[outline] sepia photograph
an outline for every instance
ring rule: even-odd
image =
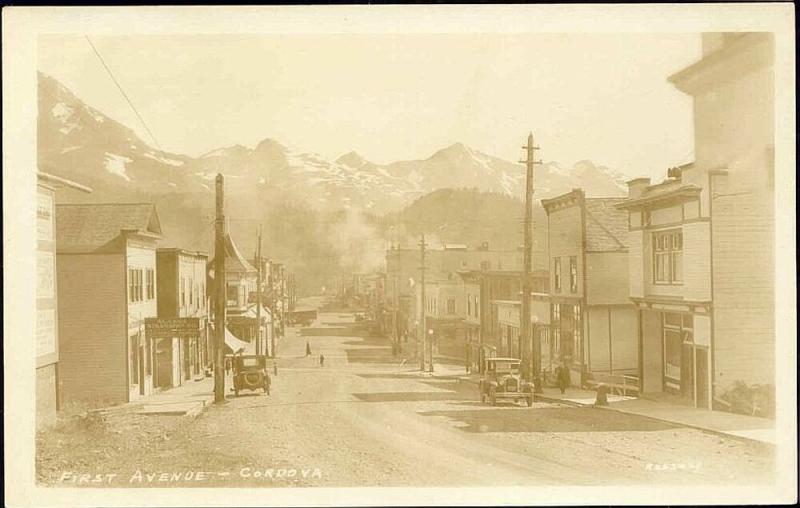
[[[797,502],[794,15],[791,4],[704,4],[700,5],[366,6],[3,9],[4,226],[6,495],[9,506],[494,505],[792,503]]]

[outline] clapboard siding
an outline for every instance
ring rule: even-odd
[[[573,206],[551,210],[548,218],[549,244],[550,260],[549,264],[550,278],[550,288],[551,294],[579,297],[583,296],[583,258],[581,254],[583,247],[583,221],[580,205],[577,203]],[[575,256],[577,260],[577,273],[578,281],[576,294],[570,291],[570,256]],[[560,259],[561,267],[561,290],[556,292],[554,280],[554,265],[556,257]]]
[[[59,254],[57,262],[57,276],[60,353],[59,373],[64,403],[68,403],[79,400],[97,402],[105,401],[112,403],[128,401],[128,389],[126,370],[127,347],[126,324],[126,294],[125,260],[122,254]]]
[[[695,301],[709,301],[711,297],[711,269],[710,242],[709,238],[710,232],[709,223],[704,221],[683,224],[683,297],[688,300]]]
[[[128,268],[143,269],[143,283],[145,287],[143,291],[144,300],[140,302],[129,302],[128,323],[129,333],[136,333],[140,328],[144,326],[143,320],[148,317],[156,317],[158,312],[157,306],[158,284],[156,275],[154,298],[148,300],[146,289],[146,269],[156,270],[156,252],[154,246],[145,246],[129,241],[127,248],[127,267],[125,270],[125,283],[124,287],[127,289]]]
[[[630,296],[636,298],[640,298],[644,297],[645,274],[644,267],[644,232],[637,230],[631,230],[628,235],[629,249],[628,255],[629,291]]]
[[[774,383],[775,304],[774,299],[774,216],[772,192],[762,186],[754,185],[744,172],[717,178],[714,183],[713,213],[714,283],[714,335],[716,354],[716,384],[723,389],[737,379],[750,383]]]
[[[628,254],[626,251],[608,252],[586,253],[587,273],[586,282],[587,286],[587,304],[629,304],[628,263]]]

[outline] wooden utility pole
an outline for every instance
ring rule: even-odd
[[[215,231],[214,275],[215,283],[215,293],[214,297],[215,307],[215,344],[214,383],[215,403],[222,403],[225,399],[225,381],[224,358],[226,321],[225,280],[225,228],[224,205],[224,178],[221,173],[216,176],[216,208]]]
[[[270,325],[271,345],[272,357],[276,359],[276,349],[275,326],[275,321],[276,317],[275,306],[274,271],[272,262],[270,262],[270,274],[269,278],[270,290],[270,308],[271,316]]]
[[[418,332],[418,352],[420,364],[420,370],[425,372],[425,357],[427,337],[426,321],[425,316],[426,311],[425,306],[425,251],[426,245],[424,232],[419,243],[420,249],[420,312]]]
[[[256,300],[257,307],[256,311],[257,329],[256,354],[261,355],[263,350],[262,327],[261,321],[262,299],[262,271],[261,248],[261,225],[259,225],[258,234],[258,244],[256,260],[258,272],[257,285],[257,302]]]
[[[527,380],[534,380],[538,387],[538,368],[534,368],[537,363],[535,341],[531,333],[530,296],[532,289],[531,278],[533,242],[532,231],[533,215],[533,165],[541,162],[534,159],[534,151],[539,149],[534,143],[532,131],[528,136],[527,145],[522,148],[526,150],[526,159],[520,162],[525,163],[527,168],[526,181],[525,215],[524,226],[524,262],[522,286],[522,301],[520,319],[520,348],[523,378]]]

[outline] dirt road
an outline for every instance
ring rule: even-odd
[[[609,411],[536,402],[532,408],[510,405],[495,407],[479,403],[476,386],[462,375],[461,367],[440,365],[436,375],[422,374],[392,356],[387,340],[368,336],[367,331],[350,313],[322,313],[309,328],[290,328],[278,349],[279,376],[273,378],[272,395],[245,393],[220,407],[212,407],[197,418],[128,415],[90,429],[76,429],[40,435],[38,461],[41,482],[105,486],[320,486],[451,486],[571,484],[603,485],[657,482],[661,484],[746,483],[767,481],[773,473],[772,449]],[[88,481],[86,475],[110,474],[116,475],[112,480]],[[324,367],[319,365],[319,354],[325,357]],[[306,343],[313,353],[306,357]]]

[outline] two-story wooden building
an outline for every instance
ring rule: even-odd
[[[81,400],[96,403],[115,403],[126,402],[152,392],[155,355],[153,341],[145,334],[145,319],[157,316],[156,245],[161,236],[161,228],[155,206],[147,203],[123,204],[56,205],[58,321],[60,352],[59,370],[65,403]]]
[[[171,323],[179,321],[181,326],[179,336],[170,336],[168,326],[153,327],[168,332],[159,337],[151,333],[156,349],[156,368],[155,383],[158,388],[166,388],[178,386],[195,377],[203,376],[211,362],[208,326],[208,295],[206,285],[206,268],[209,256],[200,252],[192,252],[177,248],[159,248],[156,253],[157,307],[159,320]]]
[[[671,393],[700,407],[711,408],[737,380],[749,385],[774,383],[775,326],[774,277],[774,43],[771,33],[703,33],[703,58],[668,78],[674,85],[694,99],[695,162],[669,170],[666,181],[652,185],[648,178],[629,181],[629,197],[620,207],[629,212],[630,274],[630,298],[638,305],[641,389],[646,393]]]
[[[587,198],[583,190],[577,189],[563,195],[542,201],[548,216],[548,245],[550,269],[551,333],[553,347],[559,360],[565,362],[573,372],[571,379],[576,386],[589,381],[593,375],[637,374],[637,323],[636,310],[628,298],[628,255],[627,214],[615,207],[625,198]]]
[[[60,188],[76,189],[85,192],[91,192],[90,188],[39,170],[37,174],[37,232],[36,337],[35,349],[36,355],[36,427],[42,428],[55,422],[57,411],[61,404],[61,391],[58,368],[59,352],[56,257],[56,234],[55,193]]]

